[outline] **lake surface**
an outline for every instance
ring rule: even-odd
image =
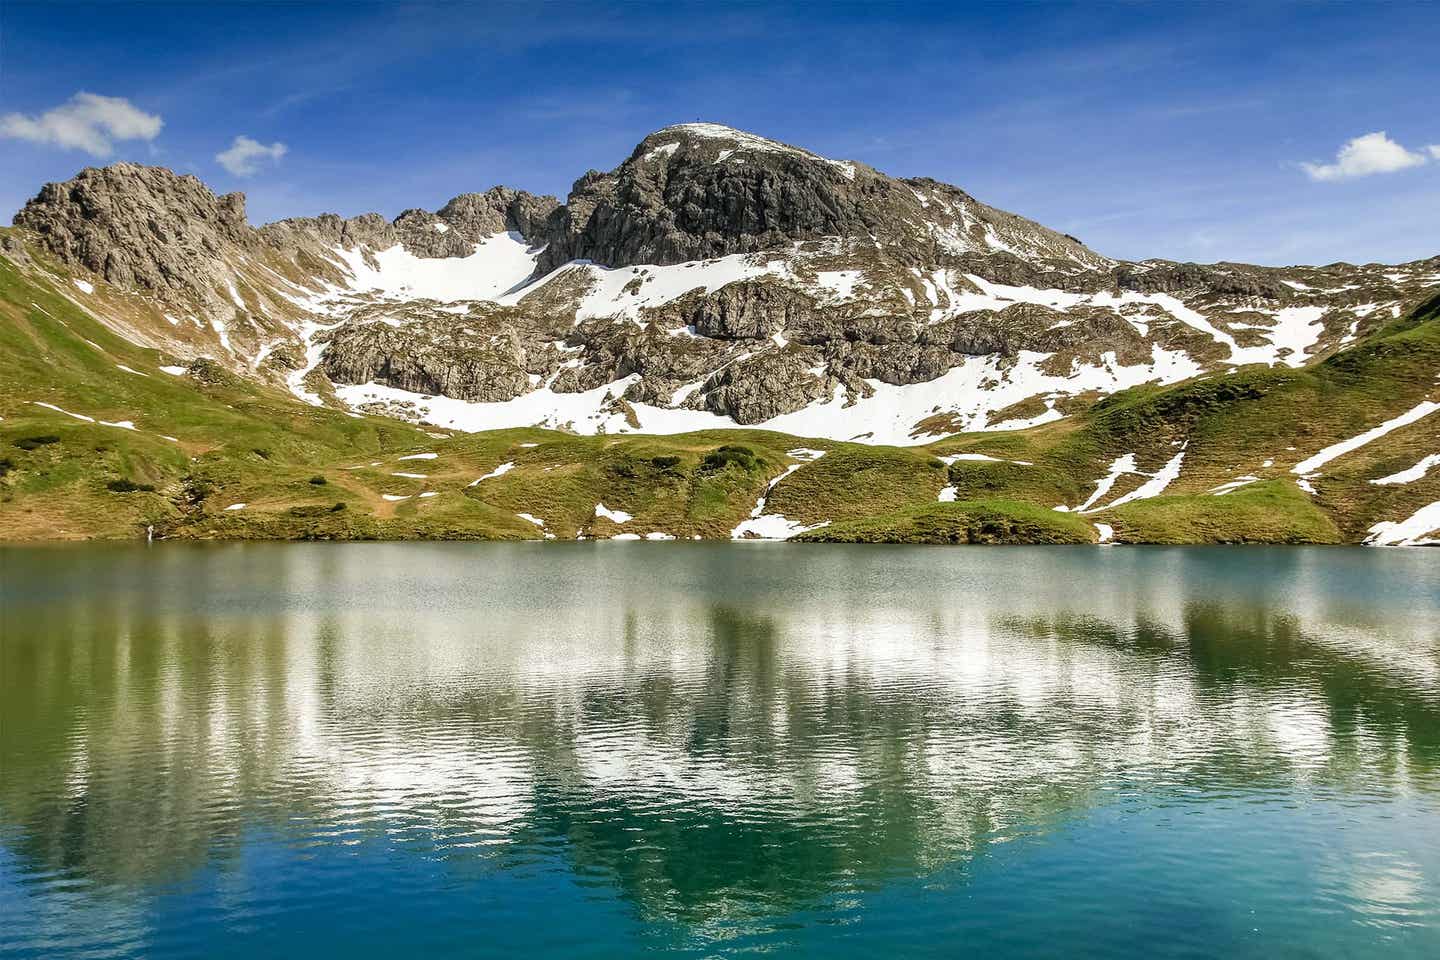
[[[140,545],[0,548],[0,957],[728,956],[767,952],[790,956],[1440,957],[1440,550],[1213,548],[948,548],[758,544],[581,544]]]

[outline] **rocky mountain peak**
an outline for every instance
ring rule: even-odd
[[[158,292],[190,286],[196,271],[208,273],[218,259],[237,247],[254,247],[255,237],[246,219],[244,194],[238,192],[218,196],[194,176],[177,174],[165,168],[123,162],[100,168],[86,168],[69,181],[47,184],[15,217],[15,225],[33,231],[51,253],[66,262],[78,264],[114,283]]]
[[[683,151],[686,160],[703,163],[722,163],[733,158],[737,164],[761,155],[803,164],[818,164],[844,179],[853,180],[859,170],[874,171],[852,161],[833,160],[796,146],[716,123],[695,122],[672,125],[654,132],[641,141],[628,162],[633,163],[675,157]]]

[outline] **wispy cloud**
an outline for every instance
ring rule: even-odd
[[[114,153],[114,141],[132,140],[153,141],[164,125],[160,116],[144,112],[124,98],[104,96],[81,91],[68,101],[37,116],[12,113],[0,117],[0,136],[69,149],[78,149],[98,158],[107,157]]]
[[[1394,172],[1422,165],[1428,162],[1426,152],[1431,157],[1440,158],[1440,145],[1424,147],[1425,152],[1413,151],[1390,139],[1385,131],[1378,131],[1354,138],[1340,148],[1333,163],[1319,164],[1305,162],[1300,165],[1313,181],[1336,181]]]
[[[248,177],[258,172],[262,164],[279,162],[288,152],[287,145],[277,141],[267,146],[247,136],[236,136],[228,149],[217,154],[215,158],[218,163],[233,175],[240,177]]]

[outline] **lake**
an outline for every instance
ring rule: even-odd
[[[801,956],[1440,957],[1440,551],[1336,548],[971,548],[614,542],[574,544],[182,544],[0,547],[0,957],[728,956],[759,953]]]

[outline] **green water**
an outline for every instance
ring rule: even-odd
[[[0,547],[0,957],[734,956],[1440,957],[1440,551],[1338,549],[944,548],[598,543],[573,545],[427,544]]]

